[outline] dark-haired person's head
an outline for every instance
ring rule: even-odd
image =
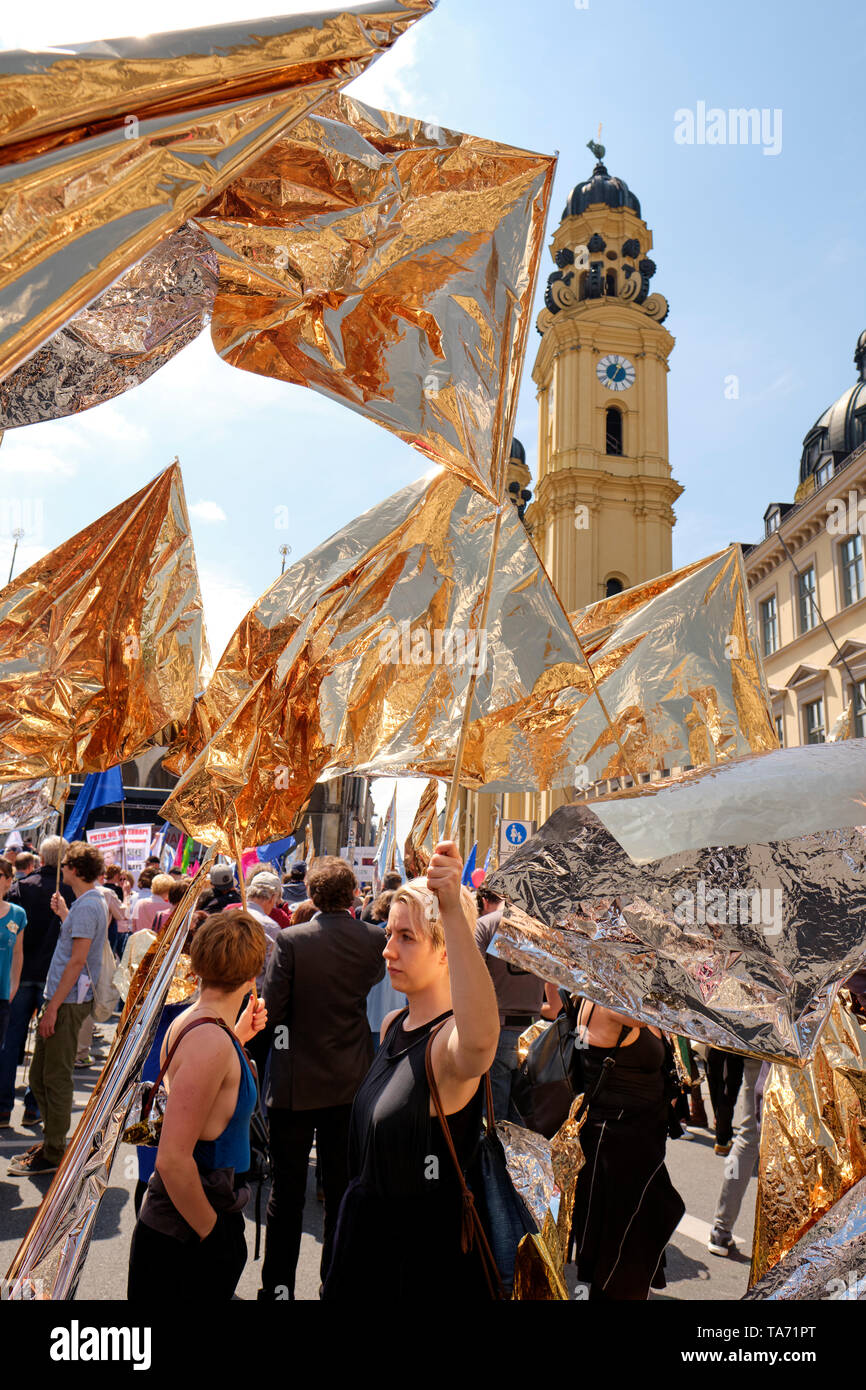
[[[65,873],[64,881],[75,889],[77,880],[79,884],[92,885],[105,873],[105,865],[103,855],[94,847],[83,841],[75,841],[68,846],[64,853],[61,866]]]
[[[314,866],[307,874],[307,887],[310,898],[318,911],[325,912],[351,911],[357,890],[357,881],[354,873],[346,860],[333,856],[323,856],[316,859]]]
[[[488,889],[482,887],[477,890],[476,898],[479,916],[483,916],[495,911],[502,905],[503,901],[502,897]]]
[[[307,871],[307,864],[303,861],[299,861],[291,867],[289,875],[284,877],[284,882],[292,882],[296,883],[301,882],[305,879]]]
[[[173,906],[177,905],[181,902],[192,882],[191,878],[183,877],[173,882],[168,890],[167,895],[169,903]]]
[[[305,899],[297,904],[291,914],[291,924],[294,925],[305,923],[309,921],[316,915],[317,909],[314,903],[309,899]]]
[[[105,879],[106,883],[120,882],[122,870],[120,865],[114,864],[107,866],[105,873]]]
[[[380,923],[387,922],[390,908],[394,895],[395,889],[390,891],[382,892],[375,900],[372,906],[371,911],[372,921]]]
[[[15,866],[16,872],[19,877],[23,877],[33,872],[37,865],[37,856],[33,853],[24,851],[18,854]]]
[[[138,888],[144,890],[149,890],[157,871],[154,867],[145,867],[140,873],[138,879]]]
[[[240,909],[212,914],[195,930],[190,947],[190,959],[193,972],[200,978],[203,988],[225,993],[231,993],[243,987],[251,986],[264,967],[266,952],[266,938],[263,926],[248,913]]]
[[[4,895],[12,885],[15,874],[15,869],[9,858],[4,855],[0,857],[0,896]]]
[[[382,883],[382,892],[394,892],[402,886],[403,880],[399,872],[395,871],[389,871],[384,876]]]
[[[145,859],[145,868],[149,868],[151,867],[158,871],[160,864],[160,860],[159,856],[151,855]]]

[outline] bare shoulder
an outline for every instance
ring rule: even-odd
[[[172,1072],[183,1062],[200,1065],[209,1060],[213,1061],[222,1060],[228,1061],[236,1050],[226,1030],[208,1020],[209,1026],[194,1027],[184,1036],[172,1060],[171,1066]],[[176,1044],[184,1030],[186,1016],[182,1014],[172,1034],[168,1035],[163,1045],[163,1059],[167,1054],[167,1048]]]
[[[384,1041],[385,1036],[391,1025],[398,1016],[404,1012],[404,1009],[397,1009],[389,1012],[383,1019],[380,1030],[380,1041]]]

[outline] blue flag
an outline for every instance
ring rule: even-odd
[[[461,881],[464,886],[472,887],[471,876],[476,867],[476,862],[477,840],[473,845],[465,864]]]
[[[485,859],[484,863],[484,867],[485,875],[487,871],[488,871],[492,855],[492,845],[488,850]]]
[[[257,848],[258,860],[278,866],[284,855],[296,845],[295,836],[289,836]]]
[[[103,773],[87,775],[82,788],[74,804],[73,809],[63,833],[70,843],[78,837],[91,810],[104,806],[114,804],[125,799],[120,765]]]

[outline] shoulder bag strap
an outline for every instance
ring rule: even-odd
[[[186,1025],[180,1032],[169,1050],[156,1078],[147,1094],[142,1110],[141,1117],[143,1121],[148,1118],[157,1090],[161,1084],[172,1059],[183,1037],[194,1028],[206,1024],[214,1024],[220,1027],[232,1037],[234,1036],[223,1020],[212,1018],[199,1018]]]
[[[477,1236],[480,1256],[491,1298],[498,1300],[506,1300],[506,1296],[493,1255],[474,1202],[474,1197],[468,1186],[456,1151],[435,1078],[432,1061],[432,1048],[435,1037],[444,1025],[445,1020],[430,1034],[425,1053],[425,1069],[431,1097],[458,1179],[462,1196],[461,1249],[465,1253],[472,1248],[473,1241]],[[489,1073],[485,1073],[488,1134],[492,1131],[492,1096]]]

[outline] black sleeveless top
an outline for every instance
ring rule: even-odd
[[[430,1093],[426,1075],[425,1056],[428,1038],[440,1023],[452,1016],[450,1010],[416,1029],[405,1030],[406,1009],[392,1021],[379,1051],[356,1096],[352,1113],[349,1146],[349,1174],[383,1197],[418,1195],[427,1198],[444,1188],[459,1191],[459,1181],[437,1117],[429,1115]],[[481,1085],[463,1110],[446,1117],[457,1154],[465,1171],[473,1156],[480,1137],[483,1098]]]
[[[441,1293],[448,1299],[490,1300],[478,1253],[460,1251],[462,1203],[460,1184],[437,1117],[429,1115],[430,1094],[424,1065],[428,1036],[452,1011],[410,1031],[402,1027],[408,1009],[395,1018],[356,1096],[352,1112],[349,1146],[349,1184],[340,1209],[330,1265],[324,1276],[323,1301],[381,1302],[392,1288],[416,1283],[420,1272],[426,1282],[442,1280]],[[481,1083],[466,1107],[446,1118],[463,1171],[469,1167],[481,1136],[483,1089]]]
[[[587,1094],[592,1095],[601,1074],[604,1058],[611,1056],[616,1062],[595,1100],[590,1102],[590,1112],[595,1115],[605,1115],[625,1111],[625,1116],[665,1110],[665,1085],[663,1068],[665,1057],[664,1042],[649,1031],[648,1027],[642,1026],[637,1039],[629,1045],[605,1048],[590,1043],[582,1053],[583,1070]],[[624,1024],[620,1034],[620,1042],[631,1030]],[[582,1028],[587,1028],[594,1008],[593,1003]]]

